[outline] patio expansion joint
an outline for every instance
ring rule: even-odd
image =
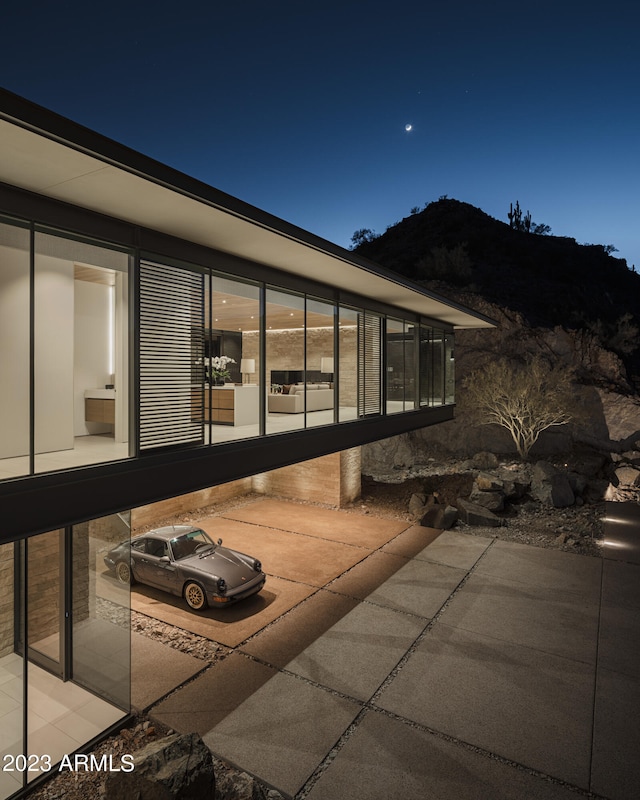
[[[371,713],[377,714],[396,721],[421,732],[429,735],[472,753],[527,774],[551,784],[567,789],[579,797],[583,797],[592,800],[608,800],[608,798],[577,786],[545,773],[465,741],[424,725],[420,724],[394,713],[376,706],[369,701],[365,703],[360,711],[297,793],[293,800],[305,800],[315,785],[359,727],[366,716]]]
[[[460,592],[477,569],[479,565],[493,546],[496,540],[494,538],[476,561],[459,582],[447,598],[426,625],[395,666],[390,672],[371,697],[370,702],[375,703],[382,693],[395,678],[405,665],[438,621],[448,606],[456,596]]]

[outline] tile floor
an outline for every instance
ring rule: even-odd
[[[25,747],[22,740],[23,724],[23,711],[24,663],[22,658],[14,653],[0,658],[0,756],[23,754],[50,755],[53,764],[78,748],[124,717],[124,712],[71,682],[63,682],[53,675],[31,663],[27,664],[28,699],[27,742]],[[21,772],[0,771],[0,797],[5,797],[21,787]],[[36,777],[41,773],[34,773],[32,777]]]

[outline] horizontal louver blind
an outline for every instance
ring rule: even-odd
[[[140,264],[140,379],[139,388],[140,430],[140,450],[203,442],[203,319],[204,285],[202,275],[173,267],[146,262]]]
[[[366,312],[358,314],[358,415],[363,416],[381,413],[381,318]]]

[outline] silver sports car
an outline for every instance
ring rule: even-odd
[[[222,539],[215,544],[204,530],[190,526],[170,526],[157,529],[123,542],[109,551],[104,559],[106,566],[115,572],[117,579],[124,583],[140,582],[169,592],[178,596],[183,596],[191,609],[201,610],[210,605],[220,606],[229,605],[260,591],[265,583],[266,577],[262,571],[260,561],[250,556],[222,546]]]

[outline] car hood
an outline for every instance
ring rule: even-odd
[[[182,566],[187,566],[192,569],[223,578],[228,586],[235,586],[255,576],[255,570],[239,557],[237,553],[218,545],[212,553],[202,557],[195,555],[182,559],[178,563]]]

